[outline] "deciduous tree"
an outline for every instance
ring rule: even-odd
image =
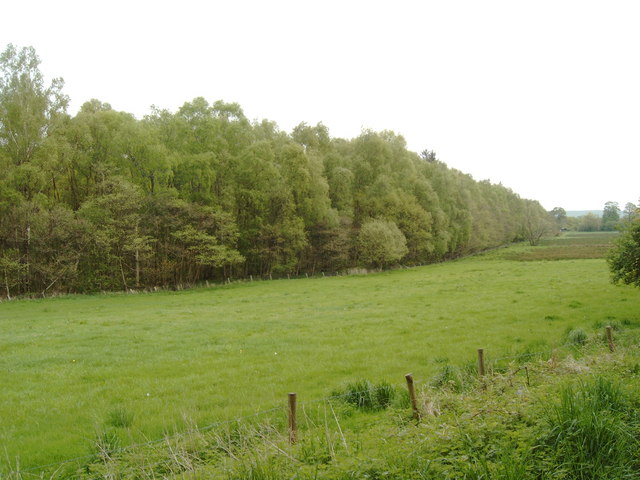
[[[612,231],[616,229],[620,220],[620,209],[618,203],[610,201],[605,203],[602,216],[602,230],[607,231]]]
[[[636,220],[629,224],[618,239],[615,245],[610,251],[607,259],[611,273],[613,282],[634,285],[640,288],[640,221]]]
[[[361,264],[365,266],[371,266],[377,268],[382,268],[400,260],[408,253],[406,238],[394,222],[378,219],[368,221],[363,224],[358,237],[358,253]]]
[[[60,78],[55,79],[46,87],[43,76],[39,69],[40,61],[33,47],[26,47],[19,49],[10,43],[0,57],[0,147],[4,150],[15,165],[21,165],[32,160],[38,149],[58,119],[66,110],[68,99],[62,92],[64,81]]]

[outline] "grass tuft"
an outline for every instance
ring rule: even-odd
[[[474,363],[470,363],[461,367],[449,364],[443,365],[433,378],[430,383],[431,386],[436,388],[447,389],[453,392],[460,392],[465,391],[476,384],[477,372],[477,367]]]
[[[396,397],[396,388],[388,382],[382,382],[374,384],[368,380],[361,380],[349,384],[341,391],[334,392],[334,396],[342,396],[345,402],[358,408],[364,410],[374,411],[388,408]]]
[[[120,428],[129,428],[133,424],[134,414],[125,408],[121,406],[116,406],[109,412],[106,423],[111,427]]]
[[[578,328],[576,329],[571,329],[566,333],[565,342],[566,344],[574,346],[581,346],[585,345],[588,339],[588,335],[583,329]]]
[[[627,413],[629,403],[620,385],[608,379],[599,377],[588,383],[582,383],[577,388],[571,385],[565,386],[560,393],[560,403],[551,410],[548,417],[548,430],[541,443],[553,457],[553,474],[563,474],[565,478],[577,479],[598,478],[631,478],[639,465],[635,449],[634,435],[638,433],[638,421],[630,422]]]

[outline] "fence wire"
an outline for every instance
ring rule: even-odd
[[[287,405],[282,405],[247,415],[210,423],[201,427],[189,429],[144,442],[136,443],[108,451],[109,456],[117,455],[141,448],[166,442],[168,443],[180,437],[195,433],[204,433],[225,425],[239,423],[265,415],[279,411],[287,413],[288,409]],[[48,469],[59,468],[71,464],[94,460],[100,457],[101,453],[92,453],[56,462],[25,468],[21,468],[9,473],[36,475]],[[364,395],[371,392],[367,390],[352,390],[345,393],[331,395],[326,397],[299,402],[298,406],[304,410],[304,407],[360,395]],[[554,354],[558,349],[550,349],[539,351],[491,358],[490,356],[485,357],[486,362],[489,366],[500,361],[521,359]],[[413,380],[414,384],[424,386],[429,384],[428,380]],[[168,461],[166,459],[146,466],[148,469]],[[393,385],[398,389],[398,385]]]
[[[108,454],[111,456],[117,455],[137,449],[159,444],[164,442],[168,443],[180,437],[196,433],[204,433],[225,425],[239,423],[278,411],[286,412],[288,407],[283,405],[243,416],[225,420],[217,421],[203,426],[174,433],[170,435],[166,435],[161,438],[138,443],[130,444],[126,446],[109,450]],[[92,453],[56,462],[25,468],[20,468],[12,473],[21,474],[36,474],[45,470],[63,467],[70,464],[92,461],[100,457],[101,453]],[[360,391],[351,391],[347,393],[333,395],[319,399],[305,401],[298,404],[302,408],[316,404],[344,398],[355,395],[366,394],[366,390]],[[156,466],[167,461],[163,460],[150,466]]]

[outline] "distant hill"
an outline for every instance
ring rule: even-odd
[[[570,217],[580,217],[585,215],[589,213],[592,213],[598,216],[602,216],[603,211],[601,210],[583,210],[579,211],[566,211],[567,216]]]

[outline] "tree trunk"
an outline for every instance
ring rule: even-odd
[[[4,271],[4,276],[5,284],[7,299],[10,300],[11,300],[9,284],[8,278],[8,274],[6,268]]]
[[[31,230],[30,225],[28,225],[26,230],[27,234],[27,239],[25,256],[26,266],[26,292],[30,294],[30,252]]]
[[[128,288],[127,285],[124,271],[123,266],[122,260],[120,257],[119,262],[120,269],[123,285],[125,293],[126,292]]]

